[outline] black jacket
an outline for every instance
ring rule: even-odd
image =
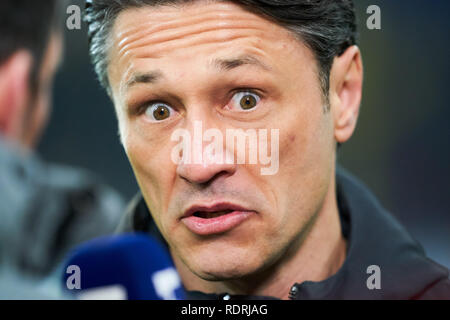
[[[448,269],[427,258],[421,245],[411,237],[401,224],[384,209],[366,187],[354,177],[340,167],[337,171],[337,191],[338,203],[343,235],[347,240],[347,255],[344,263],[337,273],[325,280],[318,282],[306,281],[302,283],[293,283],[290,293],[290,298],[295,300],[320,299],[450,299],[450,282]],[[138,195],[130,205],[128,212],[118,229],[119,232],[146,232],[160,240],[163,244],[167,245],[151,218],[142,196]],[[380,289],[369,289],[367,283],[373,272],[366,269],[373,265],[378,266],[380,271]],[[188,299],[222,299],[227,293],[219,295],[196,292],[188,292]],[[231,296],[231,299],[259,299],[269,297]]]

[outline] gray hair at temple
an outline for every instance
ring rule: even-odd
[[[318,76],[326,103],[328,107],[329,83],[330,71],[335,57],[340,55],[350,46],[356,44],[357,32],[353,0],[226,0],[240,5],[253,13],[258,14],[275,22],[293,32],[294,36],[312,50],[318,63]],[[107,73],[109,61],[108,54],[111,46],[110,33],[117,17],[125,9],[149,6],[174,5],[193,2],[197,0],[87,0],[85,19],[88,25],[88,32],[90,47],[90,55],[100,82],[111,96],[111,90]]]

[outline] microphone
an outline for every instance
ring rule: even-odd
[[[124,235],[103,237],[92,240],[81,245],[74,250],[65,264],[63,280],[65,289],[75,295],[77,299],[86,300],[181,300],[185,298],[185,294],[181,281],[169,255],[163,247],[155,240],[145,234],[134,233]]]

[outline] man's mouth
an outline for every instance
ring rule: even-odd
[[[198,211],[193,214],[193,216],[205,219],[217,218],[217,217],[225,215],[233,212],[233,210],[224,210],[220,211],[212,212]]]
[[[199,235],[209,235],[223,233],[235,228],[246,220],[252,215],[256,213],[256,212],[234,204],[226,203],[218,203],[211,206],[196,205],[192,206],[186,211],[181,220],[190,231]]]

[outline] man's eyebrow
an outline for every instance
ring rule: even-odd
[[[212,64],[220,70],[224,71],[228,71],[243,65],[254,65],[263,69],[267,71],[271,71],[271,68],[269,66],[253,56],[245,54],[234,58],[225,58],[227,59],[221,58],[213,59]]]
[[[164,77],[161,71],[157,70],[159,71],[154,71],[143,73],[137,73],[133,75],[132,75],[131,79],[127,81],[126,86],[128,88],[136,84],[142,83],[149,84],[155,83]]]

